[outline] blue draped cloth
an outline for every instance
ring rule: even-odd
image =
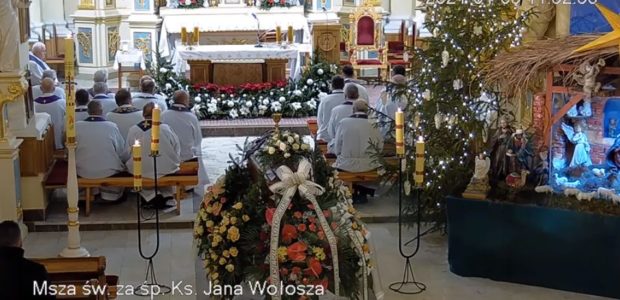
[[[594,4],[572,4],[571,9],[570,33],[574,35],[579,34],[604,33],[609,32],[613,30],[607,21],[596,7]],[[598,2],[616,13],[620,12],[620,1],[616,0],[598,0]]]

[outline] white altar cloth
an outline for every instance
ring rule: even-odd
[[[144,60],[144,56],[142,51],[137,49],[131,49],[126,51],[122,51],[120,50],[116,52],[114,65],[113,66],[114,70],[118,70],[118,63],[125,67],[138,67],[143,70],[147,68]]]
[[[289,60],[290,74],[292,78],[299,78],[301,71],[301,61],[305,53],[311,53],[311,46],[306,44],[295,44],[291,45],[286,48],[282,48],[274,44],[264,44],[262,48],[257,48],[252,45],[209,45],[195,46],[190,50],[183,46],[177,45],[177,50],[173,58],[176,72],[182,74],[189,70],[187,60],[210,60],[216,63],[221,62],[262,62],[266,59],[285,59]]]

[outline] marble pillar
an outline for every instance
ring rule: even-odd
[[[76,54],[80,74],[93,74],[100,69],[108,69],[111,75],[115,74],[112,69],[115,56],[120,44],[120,27],[121,17],[115,5],[115,0],[80,0],[77,11],[72,16],[75,23],[75,30],[74,35],[77,41]]]
[[[161,29],[162,21],[161,17],[159,15],[159,0],[133,0],[133,7],[130,15],[128,19],[131,45],[133,48],[142,50],[146,60],[154,59],[154,53]]]

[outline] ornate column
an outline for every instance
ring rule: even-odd
[[[14,102],[23,102],[23,96],[27,90],[27,83],[22,73],[6,72],[8,73],[0,73],[0,189],[2,192],[2,197],[0,197],[0,220],[11,220],[22,221],[21,194],[20,163],[19,158],[19,147],[22,143],[22,139],[17,139],[10,133],[7,119],[5,119],[7,104]]]
[[[80,0],[78,9],[72,17],[74,18],[77,44],[76,55],[80,74],[92,74],[99,69],[106,68],[113,74],[112,67],[120,41],[120,25],[121,17],[119,13],[116,9],[116,0]]]
[[[153,58],[153,52],[156,48],[156,44],[159,38],[159,33],[161,29],[162,20],[159,15],[159,10],[160,0],[134,0],[131,14],[128,20],[130,29],[131,45],[135,48],[143,51],[145,59]]]

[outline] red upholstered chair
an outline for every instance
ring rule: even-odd
[[[383,79],[387,79],[387,71],[388,67],[387,60],[387,53],[385,45],[380,42],[384,39],[379,35],[383,32],[382,27],[382,16],[375,11],[375,7],[371,1],[366,1],[363,6],[357,7],[353,13],[349,15],[351,27],[349,38],[350,42],[351,63],[358,76],[360,70],[369,69],[376,69],[377,71],[379,80]],[[371,53],[376,53],[375,57],[370,56]]]
[[[340,50],[340,65],[342,66],[347,65],[351,65],[351,60],[350,62],[351,56],[351,52],[349,48],[348,50],[347,43],[345,42],[340,42],[340,46],[339,44]]]

